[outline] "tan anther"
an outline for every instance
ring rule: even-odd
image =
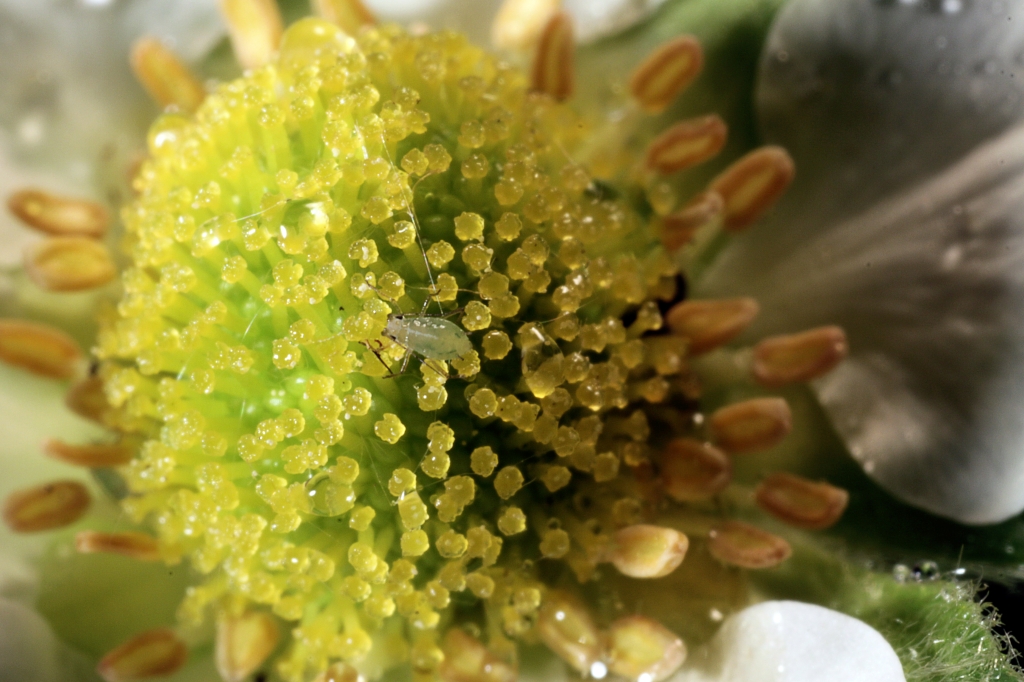
[[[65,405],[74,413],[84,418],[97,422],[102,423],[104,415],[109,408],[109,404],[104,393],[102,379],[94,374],[72,385],[65,395]]]
[[[708,352],[731,341],[746,329],[759,312],[759,306],[756,300],[749,298],[714,300],[687,300],[676,305],[668,311],[664,320],[674,335],[684,337],[689,341],[688,350],[690,355],[697,355]]]
[[[557,655],[580,672],[589,673],[593,664],[599,660],[602,652],[602,647],[600,634],[588,611],[579,601],[564,593],[556,591],[551,591],[546,594],[537,618],[536,629],[539,639]]]
[[[266,612],[252,611],[237,616],[225,615],[218,618],[215,646],[215,662],[218,671],[225,682],[240,682],[260,667],[275,649],[280,639],[280,631],[275,618]]]
[[[720,195],[713,192],[704,192],[698,196],[685,207],[677,212],[661,218],[661,241],[667,251],[674,253],[691,241],[698,230],[719,219],[724,208],[724,202]]]
[[[142,633],[119,646],[104,656],[97,666],[97,672],[107,682],[127,682],[152,677],[169,675],[180,669],[187,660],[188,652],[184,643],[169,629],[161,628]]]
[[[709,532],[709,550],[713,556],[724,563],[746,569],[764,569],[776,566],[790,557],[791,551],[789,543],[783,538],[748,524],[737,521],[728,521]]]
[[[37,323],[11,319],[0,319],[0,361],[22,368],[39,375],[57,379],[70,379],[82,370],[83,356],[74,340],[58,329]]]
[[[757,221],[785,192],[795,175],[795,166],[789,154],[780,147],[769,146],[752,151],[734,163],[710,183],[709,189],[720,194],[725,201],[723,228],[729,231],[740,231]]]
[[[684,502],[708,499],[726,488],[732,479],[732,467],[730,459],[724,452],[708,444],[693,439],[681,438],[670,442],[662,454],[660,462],[661,478],[665,492],[676,501]]]
[[[789,525],[805,529],[818,530],[828,528],[837,522],[845,510],[850,496],[847,491],[823,482],[814,482],[789,473],[778,472],[770,475],[757,486],[755,496],[758,506]]]
[[[662,45],[652,53],[634,70],[629,83],[630,92],[643,109],[650,113],[660,113],[698,76],[703,67],[703,51],[697,39],[692,36],[681,36]]]
[[[162,107],[175,106],[185,112],[194,112],[205,98],[206,92],[201,82],[179,58],[176,54],[159,40],[153,37],[147,36],[137,40],[132,46],[130,54],[130,65],[137,79],[154,101]]]
[[[110,217],[106,208],[96,202],[54,195],[35,189],[23,189],[12,194],[8,199],[8,210],[26,225],[44,233],[57,236],[79,236],[97,238],[102,237],[109,227]]]
[[[531,77],[532,89],[550,96],[557,101],[563,101],[572,95],[574,88],[574,37],[572,23],[569,15],[563,12],[558,12],[551,16],[540,35],[534,59]]]
[[[764,450],[775,446],[788,435],[792,427],[792,415],[787,402],[783,398],[768,397],[748,400],[721,408],[711,415],[710,422],[711,432],[717,444],[730,453],[740,453]]]
[[[244,70],[260,67],[268,62],[277,50],[282,36],[283,26],[281,15],[274,0],[220,0],[221,11],[226,21],[236,59]]]
[[[482,642],[458,628],[452,628],[445,636],[443,647],[445,657],[438,671],[440,678],[446,682],[515,682],[518,678],[518,671],[516,667],[505,662],[494,655]]]
[[[92,531],[83,531],[76,534],[75,545],[77,552],[85,554],[99,553],[116,554],[142,561],[156,561],[160,559],[159,547],[156,539],[146,534],[135,532],[111,533]]]
[[[611,548],[607,558],[624,575],[635,578],[659,578],[670,574],[682,563],[688,549],[689,542],[687,536],[671,528],[644,524],[640,524],[620,529],[613,536]]]
[[[724,121],[718,115],[709,115],[680,122],[672,126],[657,137],[648,147],[645,164],[648,168],[665,175],[677,172],[704,163],[717,155],[726,143],[728,130]]]
[[[43,443],[42,450],[47,456],[72,465],[96,468],[121,466],[130,462],[134,454],[135,449],[125,444],[97,444],[79,445],[71,444],[55,439],[46,439]]]
[[[829,372],[848,355],[848,345],[846,335],[842,328],[835,326],[826,326],[791,335],[771,337],[763,340],[754,348],[752,370],[754,378],[765,387],[777,387],[793,383],[810,381]]]
[[[615,621],[609,626],[606,637],[608,665],[611,672],[630,680],[643,680],[647,682],[660,682],[673,674],[685,662],[687,651],[684,642],[676,635],[658,622],[643,616],[635,615],[625,617]]]
[[[313,0],[312,4],[315,14],[339,26],[346,32],[352,35],[356,35],[362,26],[375,24],[376,20],[371,11],[359,0]]]
[[[560,6],[560,0],[504,0],[496,15],[492,24],[491,37],[493,45],[499,49],[525,51],[531,49],[537,42],[547,22]]]
[[[75,481],[55,481],[35,487],[16,491],[9,495],[3,504],[3,518],[7,526],[15,532],[24,533],[47,531],[69,525],[80,519],[88,509],[91,499],[85,486]]]
[[[42,289],[57,292],[71,292],[96,288],[110,282],[118,273],[107,248],[97,241],[82,237],[52,237],[26,248],[24,255],[24,267],[29,278]]]

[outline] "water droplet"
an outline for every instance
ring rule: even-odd
[[[913,576],[920,580],[934,580],[939,576],[940,572],[937,563],[933,561],[924,561],[914,566]]]
[[[907,581],[912,575],[910,568],[903,564],[896,564],[893,568],[893,578],[898,582],[903,583]]]

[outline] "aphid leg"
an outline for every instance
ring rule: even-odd
[[[374,348],[369,341],[362,341],[362,343],[369,351],[375,355],[382,366],[389,370],[389,373],[381,378],[392,378],[399,375],[404,372],[405,366],[407,363],[407,359],[403,364],[402,371],[398,373],[390,372],[390,365],[385,361],[380,352],[383,348],[383,344],[378,341],[379,348]],[[406,357],[408,357],[408,349],[406,352]]]

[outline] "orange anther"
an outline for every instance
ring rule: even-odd
[[[267,659],[276,647],[280,638],[280,630],[274,617],[264,612],[252,611],[236,616],[225,615],[218,619],[215,646],[215,661],[217,669],[224,682],[240,682],[258,669]]]
[[[124,465],[131,461],[134,454],[134,448],[124,444],[104,444],[74,445],[55,439],[46,439],[43,444],[43,453],[50,457],[72,465],[90,467],[112,467]]]
[[[283,33],[283,22],[275,0],[220,0],[221,11],[228,26],[229,33],[236,58],[244,70],[253,69],[268,63],[277,50]]]
[[[553,652],[580,672],[589,673],[591,667],[601,656],[601,638],[598,630],[586,608],[577,600],[562,592],[551,591],[546,594],[537,617],[536,630],[539,637]]]
[[[15,532],[24,533],[45,531],[63,527],[72,524],[83,516],[89,507],[91,500],[88,492],[84,485],[75,481],[56,481],[32,488],[17,491],[8,496],[3,505],[3,518],[8,527]]]
[[[376,24],[376,19],[370,10],[359,0],[313,0],[313,9],[318,16],[337,25],[350,35],[356,35],[362,26]]]
[[[24,254],[24,265],[26,273],[37,286],[48,291],[69,292],[93,289],[108,283],[116,277],[117,270],[106,247],[97,241],[82,237],[52,237],[27,248]]]
[[[758,314],[759,307],[755,299],[749,298],[716,300],[687,300],[676,305],[668,311],[664,319],[674,335],[686,338],[689,342],[688,350],[690,355],[697,355],[708,352],[729,342],[745,330]]]
[[[109,408],[109,404],[104,393],[102,379],[98,376],[89,376],[71,387],[65,395],[65,405],[73,412],[82,417],[103,424],[103,416]]]
[[[76,535],[75,546],[77,551],[84,554],[95,553],[103,553],[116,554],[142,561],[156,561],[160,559],[159,547],[156,539],[146,534],[134,532],[114,533],[108,533],[93,531],[82,531]]]
[[[153,100],[162,107],[176,106],[181,110],[189,113],[195,111],[205,98],[206,92],[201,82],[178,57],[174,52],[156,38],[147,36],[136,40],[131,49],[130,56],[130,63],[135,76]]]
[[[717,444],[730,453],[740,453],[764,450],[775,446],[788,435],[792,427],[792,415],[787,402],[781,398],[769,397],[749,400],[724,407],[716,411],[709,420],[712,433]]]
[[[729,521],[710,531],[709,550],[713,556],[724,563],[747,569],[762,569],[774,567],[786,560],[791,554],[791,547],[787,541],[776,535],[739,521]]]
[[[756,222],[785,192],[795,175],[795,166],[789,154],[780,147],[769,146],[754,150],[734,163],[710,183],[709,189],[720,194],[725,201],[724,228],[730,231],[739,231]]]
[[[634,71],[630,79],[629,88],[632,95],[642,108],[650,113],[660,113],[698,76],[703,67],[703,51],[697,39],[692,36],[681,36],[662,45],[647,57]]]
[[[541,33],[536,52],[532,70],[532,89],[550,96],[557,101],[563,101],[572,95],[574,87],[574,37],[572,23],[569,15],[559,11],[550,18]]]
[[[13,319],[0,319],[0,361],[25,369],[36,374],[57,379],[71,379],[82,369],[83,356],[74,340],[58,329],[41,324]]]
[[[682,121],[672,126],[657,137],[648,148],[646,159],[646,167],[663,174],[671,174],[704,163],[717,155],[725,145],[728,130],[724,121],[718,115],[709,115],[698,118]]]
[[[612,548],[607,558],[622,574],[635,578],[659,578],[670,574],[680,565],[685,557],[689,544],[687,536],[671,528],[644,524],[638,524],[618,530],[613,536]]]
[[[661,241],[667,251],[674,253],[692,240],[698,230],[710,224],[719,218],[724,208],[724,201],[719,195],[713,192],[703,192],[682,209],[661,219]]]
[[[96,202],[54,195],[35,189],[23,189],[12,194],[8,199],[8,210],[26,225],[44,233],[56,236],[77,236],[97,238],[102,237],[109,227],[110,217],[106,208]]]
[[[792,383],[809,381],[825,374],[830,371],[848,355],[847,339],[843,329],[836,326],[826,326],[791,335],[771,337],[760,342],[754,349],[752,371],[754,378],[765,387],[777,387]]]
[[[839,520],[847,505],[850,496],[847,491],[822,482],[815,482],[784,472],[777,472],[764,479],[758,486],[755,492],[755,498],[758,506],[784,522],[799,528],[818,530],[830,527]]]
[[[609,670],[617,675],[630,680],[643,680],[651,682],[661,682],[676,672],[686,659],[687,650],[681,639],[658,622],[643,616],[636,615],[625,617],[615,621],[609,626],[606,639]]]
[[[482,642],[458,628],[452,628],[445,636],[443,647],[445,658],[438,670],[439,677],[446,682],[515,682],[518,678],[518,671],[516,667],[503,661],[493,654]]]
[[[528,50],[534,46],[551,16],[558,10],[560,0],[505,0],[499,9],[492,24],[491,38],[494,45],[500,49],[515,50]]]
[[[188,652],[186,646],[171,630],[162,628],[145,632],[131,639],[105,655],[98,664],[97,671],[106,682],[127,682],[152,677],[169,675],[180,669],[187,660]]]
[[[677,501],[684,502],[708,499],[726,488],[732,479],[732,467],[730,459],[724,452],[708,444],[693,439],[681,438],[670,442],[662,453],[660,461],[661,479],[666,493]]]

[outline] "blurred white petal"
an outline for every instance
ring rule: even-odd
[[[563,0],[563,8],[572,15],[575,22],[577,40],[583,43],[590,42],[622,31],[651,15],[666,0]]]
[[[98,679],[85,658],[68,648],[56,638],[46,621],[32,609],[22,604],[0,597],[0,682],[74,682]]]
[[[774,601],[752,606],[730,617],[709,644],[693,653],[686,669],[674,678],[673,682],[847,682],[905,682],[903,671],[896,653],[879,633],[859,620],[819,606],[789,601]]]
[[[735,241],[696,289],[701,297],[756,292],[763,311],[748,338],[829,323],[845,326],[850,338],[851,358],[816,386],[834,424],[869,475],[896,496],[931,512],[966,523],[996,523],[1024,510],[1024,347],[1024,133],[1007,131],[1024,109],[1010,106],[1024,96],[1024,21],[1006,21],[1006,13],[1024,19],[1024,1],[965,3],[958,14],[944,14],[931,3],[878,3],[847,0],[793,0],[775,27],[762,76],[760,112],[771,139],[793,150],[799,173],[792,193],[771,219]]]

